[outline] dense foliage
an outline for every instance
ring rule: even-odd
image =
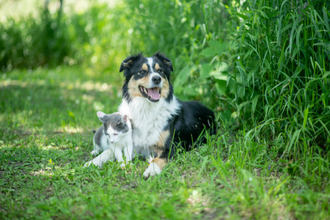
[[[246,135],[246,139],[254,138],[258,141],[264,140],[272,144],[284,143],[282,152],[296,155],[302,149],[296,146],[319,146],[324,149],[329,143],[330,116],[329,101],[329,62],[330,58],[329,47],[329,3],[321,1],[246,1],[240,2],[223,0],[195,1],[165,1],[154,4],[147,0],[126,0],[110,9],[104,5],[95,5],[85,12],[64,14],[59,12],[52,14],[47,9],[43,9],[40,18],[10,19],[1,26],[0,44],[2,48],[0,62],[3,72],[15,68],[34,68],[38,66],[82,63],[87,67],[93,68],[95,73],[115,74],[123,57],[131,52],[144,51],[148,56],[160,50],[172,59],[175,69],[173,76],[176,94],[183,99],[197,99],[212,107],[219,115],[219,123],[227,128],[246,128],[250,130]]]

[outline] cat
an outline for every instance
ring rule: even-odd
[[[103,151],[101,154],[89,162],[85,163],[84,167],[89,167],[92,163],[97,166],[101,167],[105,162],[109,160],[113,161],[117,160],[121,165],[119,166],[124,167],[125,165],[123,158],[123,151],[126,158],[126,164],[133,159],[133,153],[132,130],[132,126],[131,122],[128,118],[127,115],[123,115],[119,113],[108,114],[98,111],[97,114],[98,117],[103,124],[99,129],[95,132],[93,140],[94,150],[90,153],[94,156]]]

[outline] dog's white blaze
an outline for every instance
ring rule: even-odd
[[[157,102],[150,102],[145,98],[140,97],[136,97],[129,103],[124,98],[119,108],[119,112],[122,114],[128,115],[129,118],[133,120],[133,139],[134,151],[139,154],[141,154],[148,159],[150,156],[149,148],[158,142],[160,133],[163,131],[164,127],[167,123],[168,119],[173,115],[177,115],[178,110],[180,109],[180,105],[174,95],[172,100],[169,104],[163,97]]]
[[[151,73],[156,72],[154,71],[152,65],[153,67],[153,58],[149,58],[148,56],[147,60],[148,60],[149,67],[150,65],[150,71]]]
[[[162,88],[163,86],[163,79],[160,84],[156,85],[154,85],[153,81],[152,83],[152,79],[154,76],[158,76],[161,77],[158,73],[154,71],[153,66],[154,61],[153,58],[147,58],[148,62],[148,64],[150,67],[150,74],[151,72],[149,79],[150,79],[149,82],[148,88],[152,88],[158,86],[156,87]]]

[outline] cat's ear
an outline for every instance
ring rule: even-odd
[[[126,123],[128,120],[128,119],[127,115],[124,115],[123,118]]]
[[[106,114],[100,111],[99,112],[98,110],[97,115],[101,122],[105,123],[105,118],[104,117]]]

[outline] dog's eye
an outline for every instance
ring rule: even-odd
[[[114,133],[114,136],[117,136],[119,134]]]
[[[162,73],[163,71],[160,69],[157,70],[158,73]]]
[[[143,74],[147,71],[144,70],[142,70],[137,73],[142,74]]]

